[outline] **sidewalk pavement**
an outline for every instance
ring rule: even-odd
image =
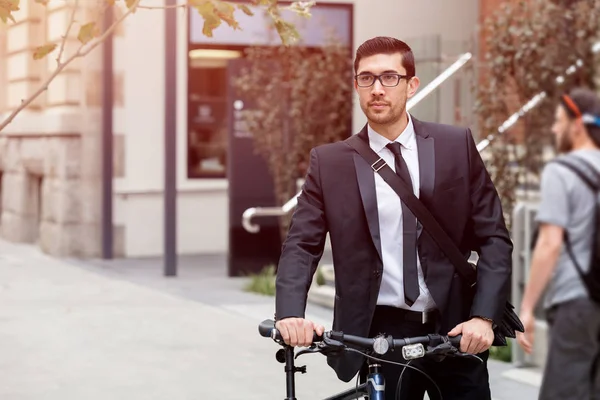
[[[94,400],[98,399],[169,400],[210,398],[260,400],[285,398],[285,378],[282,365],[275,361],[276,344],[258,335],[257,326],[260,321],[273,316],[273,298],[242,292],[245,278],[226,278],[225,256],[181,257],[178,278],[163,278],[160,259],[100,261],[60,260],[43,255],[34,247],[0,241],[0,372],[0,399],[15,400]],[[296,376],[298,399],[312,400],[322,398],[355,385],[338,381],[322,355],[306,355],[297,365],[307,365],[308,374]],[[494,400],[529,400],[537,398],[537,387],[504,378],[503,373],[512,369],[511,365],[493,361],[489,363]],[[330,328],[331,310],[311,305],[306,315]]]

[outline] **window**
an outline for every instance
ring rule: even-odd
[[[218,48],[197,48],[189,51],[188,86],[188,178],[224,178],[226,173],[226,162],[228,129],[227,112],[227,94],[228,90],[227,71],[228,60],[241,57],[243,53],[242,48],[235,49],[231,46],[222,46]]]

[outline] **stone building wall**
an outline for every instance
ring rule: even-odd
[[[79,134],[63,134],[50,136],[20,135],[4,135],[0,140],[0,154],[2,162],[2,210],[0,229],[2,236],[9,240],[20,242],[38,243],[42,250],[53,255],[65,256],[70,255],[77,256],[86,254],[86,247],[82,240],[80,221],[82,217],[84,200],[80,194],[81,178],[81,138]]]
[[[32,104],[20,113],[0,134],[0,235],[7,240],[38,244],[44,252],[57,256],[99,257],[101,246],[101,102],[102,90],[101,81],[102,53],[100,46],[84,58],[71,63]],[[55,70],[58,50],[42,60],[34,61],[31,54],[35,46],[51,42],[60,43],[65,32],[72,10],[70,2],[50,2],[45,7],[32,0],[21,0],[20,11],[14,14],[18,23],[7,25],[0,34],[0,82],[5,90],[0,90],[0,121],[4,119],[13,108],[40,88],[44,80]],[[75,25],[65,43],[64,57],[70,56],[78,47],[77,35],[79,27]],[[97,10],[83,8],[81,3],[75,20],[86,22],[98,18]],[[123,236],[116,228],[115,243],[115,256],[123,255]],[[117,172],[123,168],[117,165]]]

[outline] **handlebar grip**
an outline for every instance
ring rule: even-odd
[[[462,334],[460,334],[456,336],[450,337],[449,335],[448,338],[451,344],[458,349],[460,349],[460,342],[462,338]]]
[[[275,327],[275,322],[269,319],[261,322],[259,325],[258,329],[261,336],[275,339],[276,340],[282,340],[282,337],[279,331]],[[317,335],[315,331],[313,334],[313,342],[319,342],[323,340],[323,336]],[[273,330],[274,332],[274,338],[273,335]]]
[[[272,330],[275,329],[275,322],[272,320],[269,319],[262,321],[259,325],[258,329],[261,336],[266,337],[271,337],[272,333]]]

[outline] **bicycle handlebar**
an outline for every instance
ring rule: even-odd
[[[435,346],[448,341],[454,347],[459,348],[462,335],[452,337],[436,334],[430,334],[426,336],[410,337],[409,338],[395,339],[388,335],[389,339],[385,337],[368,338],[344,334],[341,332],[329,331],[329,336],[333,339],[347,344],[351,344],[359,347],[368,348],[372,348],[377,345],[378,341],[385,340],[392,346],[388,346],[393,349],[402,347],[413,344],[419,344]]]
[[[369,338],[345,334],[340,331],[331,331],[325,332],[323,336],[318,336],[315,332],[312,344],[323,341],[327,338],[345,344],[353,345],[365,349],[371,349],[380,354],[383,354],[388,351],[410,345],[419,344],[433,346],[438,346],[445,343],[449,343],[454,348],[459,349],[462,335],[451,337],[445,335],[433,334],[422,336],[398,339],[394,339],[391,335],[380,336],[373,338]],[[265,320],[259,324],[259,333],[264,337],[270,337],[274,340],[279,341],[283,340],[279,332],[276,328],[273,320]]]

